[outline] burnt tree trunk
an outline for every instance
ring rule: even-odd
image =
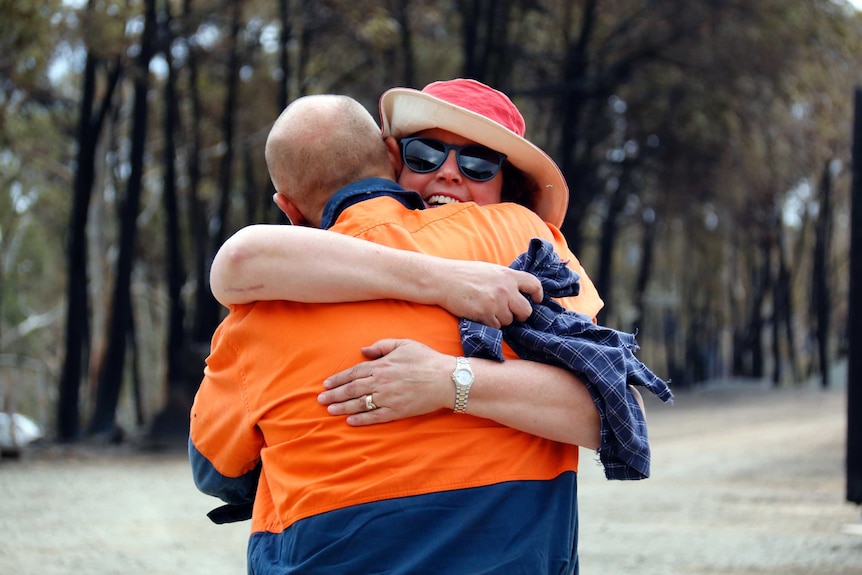
[[[189,360],[189,340],[185,325],[186,310],[182,295],[182,288],[186,280],[186,271],[183,262],[182,238],[177,185],[177,170],[176,166],[177,136],[181,124],[176,83],[176,70],[173,65],[170,47],[172,43],[170,4],[165,2],[161,37],[163,41],[161,49],[167,63],[167,76],[165,86],[165,106],[163,120],[164,147],[163,152],[164,171],[163,180],[163,195],[165,214],[165,233],[167,258],[165,271],[167,282],[169,306],[165,355],[167,359],[166,388],[167,402],[152,420],[149,432],[149,441],[156,443],[171,441],[179,443],[188,437],[188,416],[194,392],[200,380],[200,373]]]
[[[507,92],[511,67],[509,39],[509,25],[512,8],[512,0],[469,0],[457,3],[462,19],[462,36],[464,59],[463,73],[464,77],[476,79]]]
[[[829,384],[828,376],[830,363],[828,351],[829,347],[828,343],[831,320],[831,295],[829,287],[829,273],[828,262],[830,251],[830,247],[832,211],[832,184],[830,172],[830,162],[826,162],[822,176],[820,190],[821,195],[819,212],[815,230],[815,243],[813,263],[812,296],[814,311],[814,333],[817,344],[817,356],[822,388],[827,388]]]
[[[193,36],[193,9],[192,0],[184,0],[183,11],[185,28],[183,36],[187,44],[188,52],[186,67],[188,71],[188,94],[191,117],[187,125],[188,133],[187,149],[189,209],[188,214],[188,223],[191,234],[191,243],[193,254],[195,290],[193,317],[191,332],[191,343],[194,353],[192,357],[200,369],[197,373],[202,373],[203,365],[212,332],[206,318],[208,303],[212,298],[209,288],[208,272],[211,255],[208,232],[209,216],[199,193],[202,178],[201,159],[202,142],[201,127],[204,121],[202,99],[200,93],[198,74],[198,47],[190,40]]]
[[[853,170],[852,187],[850,258],[850,276],[848,320],[848,341],[847,422],[846,460],[847,465],[846,499],[862,505],[862,380],[859,375],[862,371],[862,87],[855,88],[852,161]]]
[[[642,254],[633,297],[636,315],[632,329],[634,333],[639,333],[645,324],[646,312],[646,292],[652,270],[657,229],[655,212],[650,208],[646,208],[642,216],[643,224]]]
[[[579,138],[586,137],[582,132],[582,116],[586,102],[583,92],[583,84],[588,72],[588,48],[597,19],[597,0],[587,0],[583,5],[580,30],[577,37],[570,40],[564,55],[563,87],[557,96],[557,115],[561,125],[560,145],[557,156],[560,162],[560,168],[569,186],[569,205],[561,229],[572,251],[578,253],[583,243],[583,222],[588,208],[594,196],[586,163],[578,161]]]
[[[108,347],[103,368],[99,375],[95,409],[88,430],[89,434],[109,439],[118,439],[115,418],[124,371],[128,335],[130,327],[129,319],[132,312],[130,284],[137,232],[137,219],[142,191],[144,158],[148,112],[149,64],[155,52],[156,24],[155,0],[146,0],[144,25],[134,79],[134,92],[130,160],[130,173],[125,200],[122,206],[120,228],[120,241],[115,285],[111,312]]]
[[[208,247],[208,260],[224,242],[227,235],[230,200],[233,189],[233,168],[235,152],[234,131],[239,89],[240,54],[239,37],[241,26],[241,12],[242,2],[237,1],[232,4],[232,14],[226,82],[226,91],[222,114],[221,136],[226,150],[221,158],[218,183],[219,195],[217,214],[213,227],[214,231]],[[201,338],[199,342],[209,341],[220,320],[221,307],[210,291],[208,277],[205,281],[206,291],[199,291],[199,296],[203,299],[197,303],[202,307],[200,330],[196,335]]]
[[[276,102],[278,113],[286,108],[290,100],[289,92],[290,78],[290,70],[289,47],[292,36],[290,25],[290,3],[286,0],[279,0],[280,41],[279,50],[279,65],[281,73],[281,77],[278,86],[277,98]]]
[[[96,103],[96,87],[97,71],[100,65],[99,58],[89,51],[85,63],[77,140],[76,167],[73,184],[73,196],[68,239],[65,353],[58,393],[57,410],[57,439],[61,441],[75,441],[80,435],[80,387],[86,368],[90,336],[89,323],[89,299],[87,293],[87,249],[86,228],[95,175],[96,148],[104,123],[112,104],[113,94],[119,81],[121,68],[118,59],[109,70],[105,92],[100,103]]]
[[[616,188],[610,191],[607,212],[603,221],[600,239],[598,269],[595,282],[596,290],[601,294],[605,301],[605,305],[598,315],[599,324],[606,324],[608,313],[612,306],[611,295],[611,287],[613,280],[613,257],[615,249],[620,218],[626,204],[627,197],[629,168],[624,165],[619,179]]]
[[[397,54],[398,60],[401,64],[402,78],[399,84],[409,87],[422,88],[416,85],[416,74],[415,57],[413,47],[413,39],[409,16],[409,8],[410,0],[396,0],[396,17],[399,23],[400,31],[400,36],[399,40],[400,50]]]

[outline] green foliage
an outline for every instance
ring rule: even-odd
[[[3,17],[0,21],[0,72],[3,77],[17,84],[32,86],[36,78],[43,73],[47,62],[46,55],[49,55],[55,39],[51,33],[55,27],[53,15],[57,10],[60,4],[59,0],[51,0],[36,2],[22,2],[14,0],[0,0],[0,13]]]
[[[52,368],[56,368],[63,345],[56,330],[49,329],[62,321],[61,295],[64,284],[65,240],[64,232],[68,219],[68,194],[72,173],[69,158],[69,119],[66,108],[51,102],[45,107],[43,88],[16,84],[11,89],[12,96],[3,109],[3,137],[0,141],[0,270],[0,338],[3,353],[15,353],[39,358]],[[47,39],[18,34],[20,47],[25,39],[33,40],[24,51],[34,49]],[[8,87],[22,80],[21,75],[13,74],[3,86]]]

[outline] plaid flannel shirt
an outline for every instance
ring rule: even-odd
[[[501,346],[503,338],[521,358],[565,367],[582,378],[593,399],[601,419],[601,439],[598,453],[607,479],[634,480],[650,477],[650,451],[644,415],[629,386],[640,386],[651,392],[664,402],[671,401],[673,396],[667,384],[635,357],[638,346],[633,335],[596,325],[585,315],[566,310],[551,298],[577,295],[579,277],[561,261],[549,243],[540,239],[532,239],[528,250],[512,263],[511,268],[531,272],[541,280],[545,299],[539,304],[533,303],[533,313],[527,321],[514,323],[500,330],[464,319],[459,322],[462,342],[466,356],[503,360]]]

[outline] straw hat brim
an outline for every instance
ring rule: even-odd
[[[383,135],[399,139],[427,129],[437,128],[449,131],[505,154],[509,162],[535,180],[540,188],[532,209],[545,221],[558,227],[562,224],[568,205],[568,188],[556,163],[542,150],[527,140],[501,125],[479,114],[417,90],[406,88],[393,88],[385,92],[380,98],[380,111]]]

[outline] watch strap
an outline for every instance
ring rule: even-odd
[[[453,373],[453,380],[455,384],[456,395],[454,409],[454,413],[465,414],[469,397],[469,393],[472,386],[473,373],[468,358],[464,357],[457,357],[455,369]],[[457,371],[467,371],[470,375],[470,382],[466,385],[461,384],[456,378]]]

